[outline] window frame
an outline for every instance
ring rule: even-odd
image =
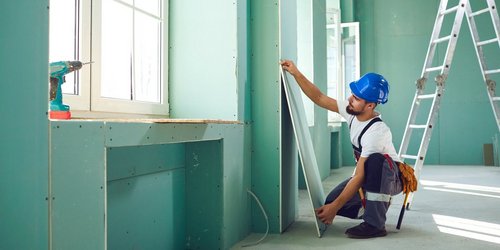
[[[336,79],[331,79],[332,75],[333,75],[331,71],[327,71],[327,95],[335,99],[339,100],[345,98],[342,93],[343,88],[342,86],[343,80],[342,76],[343,68],[341,40],[341,30],[340,11],[337,9],[332,9],[329,14],[329,22],[326,26],[327,36],[328,34],[328,30],[334,30],[335,38],[334,42],[336,46],[336,55],[328,55],[329,47],[327,47],[327,69],[329,68],[330,60],[329,58],[333,58],[336,62]],[[332,112],[328,112],[327,119],[329,123],[341,121],[341,117],[339,114]],[[329,46],[329,42],[327,40],[327,46]]]
[[[117,113],[124,118],[138,115],[155,117],[160,116],[165,117],[169,117],[168,86],[168,0],[160,0],[161,4],[160,16],[162,23],[161,35],[163,39],[161,51],[161,71],[160,102],[156,103],[141,101],[101,97],[101,83],[100,79],[101,73],[100,61],[101,51],[101,27],[102,1],[84,0],[80,0],[81,4],[80,30],[81,34],[80,45],[80,56],[76,59],[85,62],[93,61],[92,64],[86,65],[79,70],[80,77],[80,86],[78,95],[68,94],[63,94],[63,101],[71,107],[71,111],[81,117],[94,117],[93,113]],[[121,3],[125,2],[118,0],[107,0]]]
[[[353,29],[354,33],[354,39],[356,54],[355,52],[354,63],[356,66],[354,73],[353,79],[359,79],[360,77],[361,66],[360,57],[360,41],[359,22],[350,22],[348,23],[341,23],[341,29],[348,28]],[[343,38],[341,42],[342,64],[342,82],[344,83],[342,86],[342,94],[344,99],[351,95],[351,91],[348,85],[351,81],[347,82],[346,71],[346,43],[352,40],[351,36],[347,38]]]

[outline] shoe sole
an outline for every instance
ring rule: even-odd
[[[387,235],[387,232],[381,232],[371,235],[356,235],[348,233],[346,233],[349,238],[358,239],[365,239],[379,237],[383,237]]]

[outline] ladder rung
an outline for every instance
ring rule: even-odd
[[[441,11],[441,15],[444,15],[457,11],[460,6],[458,4],[457,6],[447,9],[442,12]]]
[[[412,128],[419,129],[423,129],[427,128],[427,125],[422,125],[410,124],[409,127]]]
[[[418,158],[418,156],[410,155],[401,155],[402,158],[407,159],[412,159],[417,160]]]
[[[487,70],[483,73],[487,74],[491,74],[500,73],[500,69],[496,69],[494,70]]]
[[[426,72],[441,71],[443,68],[443,66],[439,66],[437,67],[426,68],[425,70]]]
[[[424,99],[430,99],[435,97],[437,95],[435,94],[428,94],[424,95],[419,95],[418,94],[417,99],[421,100]]]
[[[433,43],[435,43],[435,44],[450,40],[452,36],[450,35],[445,37],[439,38],[434,40]]]
[[[475,45],[480,46],[482,46],[488,44],[493,43],[499,40],[497,39],[499,38],[494,38],[492,39],[491,39],[479,42]]]
[[[492,97],[492,101],[500,101],[500,97]]]
[[[489,11],[489,7],[484,9],[471,13],[470,17],[472,17],[485,13]]]

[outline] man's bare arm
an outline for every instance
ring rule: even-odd
[[[358,161],[356,165],[356,169],[354,174],[344,189],[338,197],[332,202],[321,207],[315,210],[318,217],[323,223],[327,224],[331,224],[338,211],[344,206],[346,202],[350,200],[354,195],[356,195],[359,189],[362,185],[365,177],[364,164],[367,158],[362,156]]]
[[[324,94],[311,82],[300,72],[292,61],[286,60],[282,60],[281,64],[284,70],[288,71],[295,79],[302,90],[313,102],[319,106],[334,112],[338,113],[338,109],[337,100],[331,98]]]

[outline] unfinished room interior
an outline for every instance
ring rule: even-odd
[[[251,249],[500,249],[500,88],[500,26],[497,0],[72,0],[5,0],[0,9],[1,110],[0,191],[0,250]]]

